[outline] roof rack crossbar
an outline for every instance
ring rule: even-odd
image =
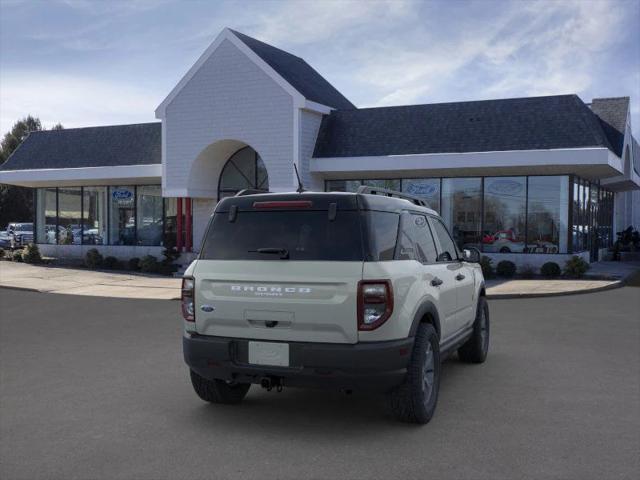
[[[237,197],[249,195],[260,194],[271,193],[267,190],[259,189],[244,189],[239,191],[233,196]]]
[[[430,208],[427,202],[421,198],[401,192],[396,191],[387,189],[364,185],[359,187],[356,192],[358,194],[365,194],[378,195],[397,198],[403,199],[407,200],[416,205],[422,206],[428,208]]]

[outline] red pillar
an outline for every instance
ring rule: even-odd
[[[186,234],[185,249],[188,253],[192,251],[192,206],[191,198],[185,198],[185,226]]]
[[[182,252],[183,242],[183,217],[182,198],[178,197],[177,200],[177,218],[176,231],[177,229],[176,236],[177,234],[176,247],[178,252]]]

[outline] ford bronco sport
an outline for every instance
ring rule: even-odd
[[[436,408],[443,357],[456,350],[461,361],[480,363],[486,359],[489,340],[489,314],[477,249],[459,251],[439,216],[420,199],[391,191],[362,187],[355,193],[265,193],[242,192],[219,202],[211,219],[198,257],[185,272],[182,289],[182,310],[184,322],[183,350],[195,391],[203,400],[215,403],[240,403],[253,383],[280,390],[283,386],[336,388],[344,391],[361,390],[387,392],[392,412],[401,421],[428,423]]]

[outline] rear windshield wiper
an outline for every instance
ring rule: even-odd
[[[280,259],[289,259],[289,253],[287,249],[281,248],[271,248],[267,247],[269,248],[259,248],[256,250],[249,250],[248,252],[252,253],[271,254],[278,254],[280,255]]]

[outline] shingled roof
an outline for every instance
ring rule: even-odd
[[[72,168],[106,166],[147,165],[161,163],[161,123],[156,122],[140,124],[107,126],[32,132],[0,168],[0,170],[7,171],[37,169]]]
[[[616,154],[621,157],[624,144],[624,139],[630,100],[630,97],[617,97],[613,98],[598,98],[593,100],[590,106],[592,110],[599,118],[604,131],[612,146]]]
[[[338,109],[352,109],[357,108],[303,59],[239,32],[230,30],[235,35],[307,99],[320,104]]]
[[[576,95],[552,96],[448,103],[334,111],[323,118],[315,149],[314,157],[380,156],[412,154],[551,149],[591,147],[612,148],[597,118],[584,102]]]

